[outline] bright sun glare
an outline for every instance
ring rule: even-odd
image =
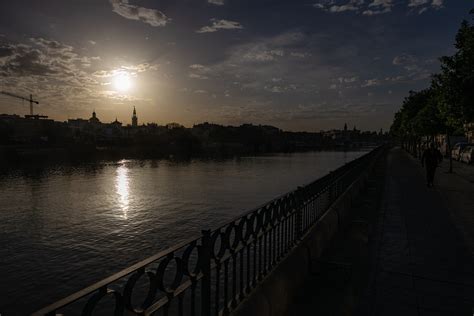
[[[115,76],[114,81],[114,85],[115,89],[121,92],[125,92],[129,90],[132,84],[130,76],[126,73],[122,73]]]

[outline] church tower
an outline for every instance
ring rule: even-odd
[[[100,121],[97,117],[96,115],[95,108],[92,114],[92,116],[89,120],[90,123],[96,124],[100,123]]]
[[[132,125],[133,127],[137,127],[138,125],[138,118],[137,118],[135,106],[134,105],[132,120]]]

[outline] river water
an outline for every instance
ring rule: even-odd
[[[362,155],[363,151],[349,152],[340,151],[281,154],[216,161],[195,160],[184,162],[174,162],[166,160],[124,160],[112,162],[97,162],[88,164],[33,167],[9,171],[0,175],[0,315],[5,316],[26,314],[76,291],[178,242],[199,234],[201,229],[215,227],[280,195],[323,176],[329,172]]]

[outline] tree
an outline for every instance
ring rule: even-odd
[[[407,149],[417,155],[420,141],[422,136],[425,136],[427,132],[431,135],[437,131],[439,124],[438,114],[432,109],[423,110],[427,105],[433,103],[431,99],[433,94],[430,88],[419,92],[411,91],[409,92],[409,96],[404,99],[402,107],[400,111],[396,113],[394,123],[391,128],[391,133],[399,138]],[[428,113],[429,117],[425,118]]]
[[[444,56],[440,58],[441,64],[441,73],[434,76],[432,83],[432,88],[436,93],[436,98],[440,115],[446,128],[450,161],[450,165],[449,172],[452,172],[451,146],[449,136],[455,134],[461,134],[463,130],[463,125],[474,120],[474,108],[473,104],[474,96],[474,26],[464,19],[456,36],[456,41],[455,46],[457,50],[453,56]],[[474,16],[474,9],[469,13]]]
[[[423,106],[421,110],[417,113],[413,120],[415,128],[415,133],[420,136],[429,136],[433,140],[435,135],[441,132],[444,132],[445,128],[437,102],[436,95],[433,90],[429,89],[423,91],[419,101]]]
[[[409,95],[403,102],[402,108],[395,115],[393,124],[391,128],[391,134],[401,140],[403,145],[416,154],[419,141],[422,136],[432,136],[440,132],[445,132],[448,144],[448,150],[450,157],[450,172],[452,172],[452,167],[450,135],[462,134],[464,124],[474,121],[474,25],[464,19],[456,36],[455,47],[457,52],[452,56],[444,56],[440,58],[441,66],[441,71],[433,76],[430,88],[419,92],[410,91]],[[474,9],[469,12],[474,19]]]

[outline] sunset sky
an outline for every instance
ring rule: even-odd
[[[427,87],[432,73],[439,69],[438,57],[454,53],[453,41],[462,19],[466,18],[473,2],[466,0],[187,0],[18,0],[0,2],[0,90],[28,96],[31,92],[40,103],[34,110],[58,120],[81,117],[89,118],[94,108],[102,122],[110,122],[116,118],[126,124],[130,123],[133,106],[136,106],[140,123],[155,122],[162,124],[175,121],[188,126],[205,121],[232,125],[244,123],[269,124],[288,130],[318,131],[322,129],[341,128],[345,122],[363,129],[388,129],[395,111],[409,91]],[[28,103],[5,96],[0,96],[0,113],[28,114]]]

